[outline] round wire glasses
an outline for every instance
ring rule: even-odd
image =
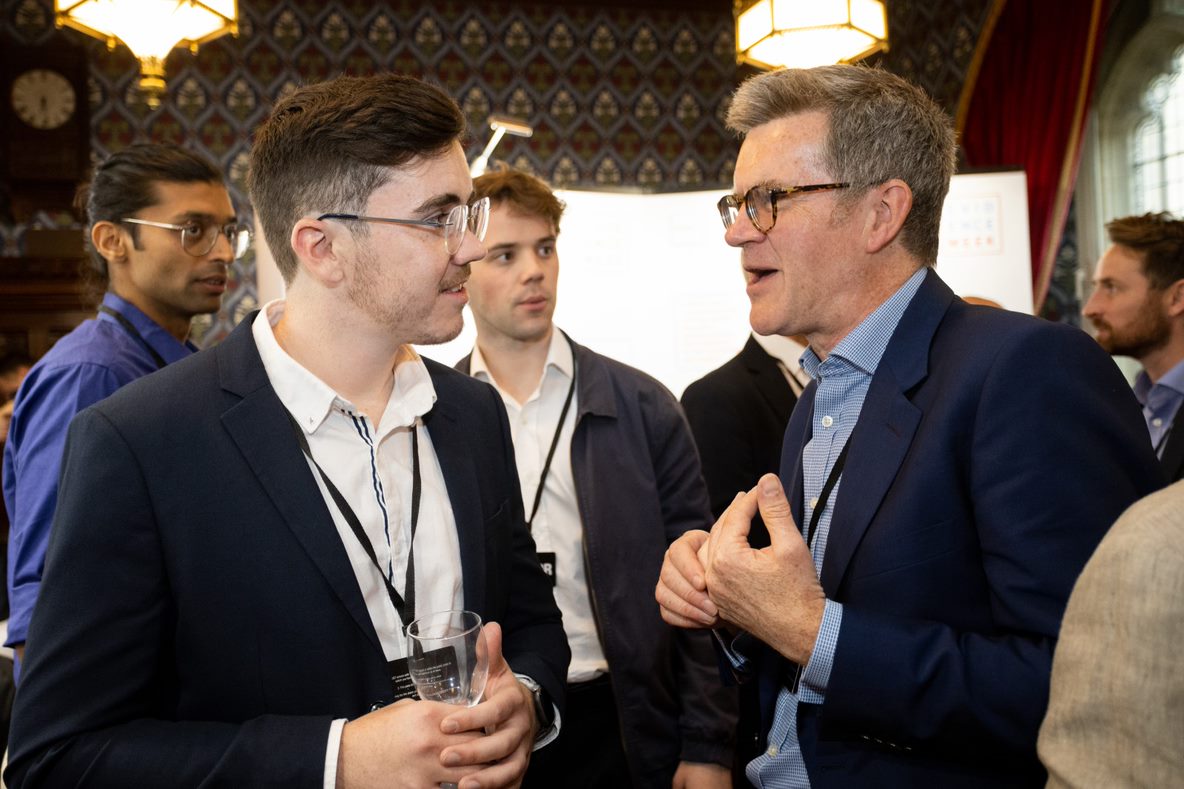
[[[225,236],[230,245],[234,259],[239,259],[245,254],[250,244],[250,231],[244,224],[232,223],[221,225],[201,220],[190,220],[179,224],[154,221],[136,218],[124,218],[119,222],[154,227],[180,232],[180,243],[183,250],[194,257],[203,257],[211,252],[220,236]]]
[[[463,242],[466,231],[472,232],[478,241],[483,241],[487,230],[489,216],[490,202],[488,196],[469,204],[459,204],[450,209],[443,220],[436,219],[418,220],[368,216],[342,213],[325,213],[317,217],[318,221],[328,220],[355,221],[442,228],[445,248],[449,256],[456,254]]]

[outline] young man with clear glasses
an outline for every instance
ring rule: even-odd
[[[199,786],[369,787],[509,787],[520,781],[532,752],[555,736],[569,654],[557,609],[526,530],[506,416],[492,388],[418,356],[412,345],[447,341],[460,332],[470,262],[483,257],[484,203],[475,200],[460,140],[466,124],[458,106],[436,86],[390,73],[303,86],[282,99],[255,135],[249,179],[252,201],[286,286],[285,296],[263,306],[218,345],[87,410],[74,421],[65,453],[62,493],[11,736],[7,785]],[[419,617],[464,608],[483,617],[489,664],[484,698],[470,708],[416,699],[407,663],[406,627]]]
[[[217,311],[227,286],[229,265],[245,251],[251,237],[238,221],[221,173],[205,159],[178,147],[145,144],[132,146],[109,157],[97,167],[86,194],[89,248],[94,266],[109,280],[98,314],[61,339],[31,370],[17,397],[4,454],[4,500],[11,521],[7,578],[11,609],[6,645],[15,648],[19,664],[41,583],[45,554],[58,492],[59,469],[68,426],[75,414],[125,385],[197,351],[188,338],[192,318]]]

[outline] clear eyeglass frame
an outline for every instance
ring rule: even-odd
[[[418,220],[369,216],[345,213],[324,213],[316,217],[318,221],[330,220],[349,221],[417,226],[443,229],[445,249],[448,255],[455,255],[462,245],[466,232],[472,232],[479,242],[483,241],[488,227],[490,201],[487,196],[469,204],[459,204],[450,209],[444,220]]]
[[[122,218],[119,222],[137,225],[148,226],[179,232],[181,249],[193,257],[203,257],[211,252],[220,236],[225,236],[230,245],[235,260],[241,258],[249,248],[251,236],[249,228],[237,222],[220,225],[210,222],[194,220],[179,224],[162,222],[137,218]]]

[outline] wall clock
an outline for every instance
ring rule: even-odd
[[[84,50],[62,37],[44,46],[21,47],[0,46],[0,100],[5,108],[0,114],[0,184],[7,185],[15,218],[21,222],[39,211],[69,211],[76,184],[86,177],[90,162],[90,132],[87,80],[88,64]]]
[[[70,120],[76,111],[78,98],[69,80],[57,71],[45,68],[34,68],[17,75],[13,81],[10,98],[12,107],[19,119],[35,129],[50,130],[58,128]]]

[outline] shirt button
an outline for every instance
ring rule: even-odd
[[[831,415],[827,415],[822,418],[821,422],[823,427],[828,428],[832,426],[834,421]]]
[[[818,497],[813,497],[810,501],[810,508],[812,509],[816,508],[816,507],[818,503]]]
[[[1151,421],[1153,426],[1158,427],[1162,426],[1163,422],[1163,418],[1155,418]]]
[[[770,757],[776,757],[778,753],[778,748],[775,746],[771,746],[767,749],[766,754]]]

